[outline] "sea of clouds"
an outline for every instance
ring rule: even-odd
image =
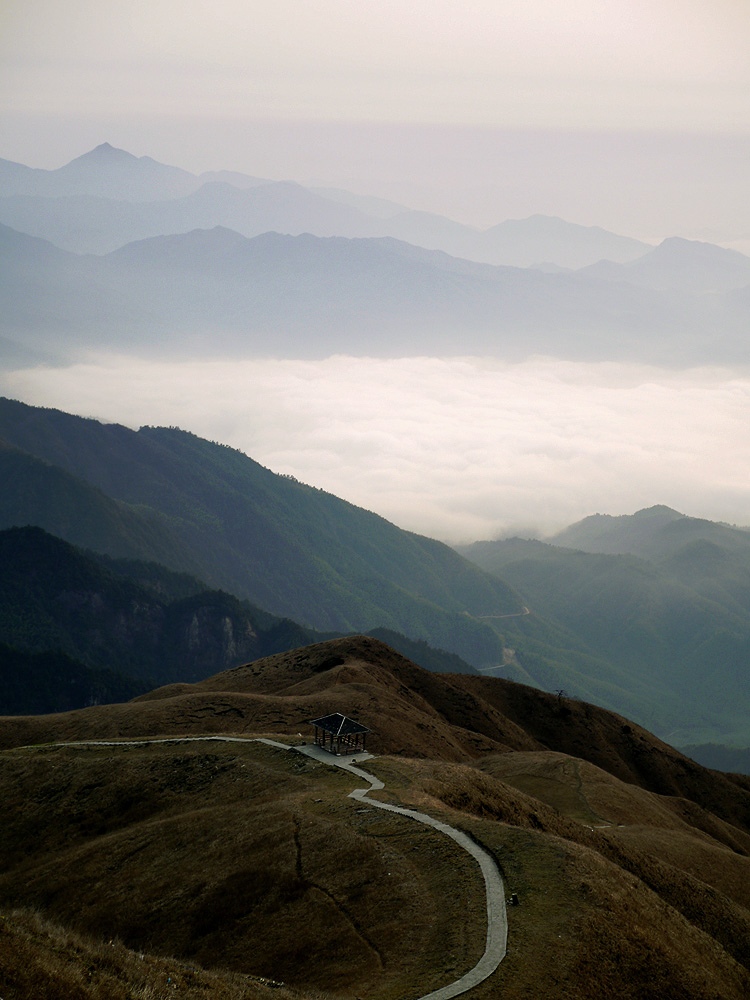
[[[381,514],[399,526],[458,543],[510,533],[545,534],[595,512],[620,514],[661,502],[689,514],[750,525],[750,370],[718,368],[667,369],[620,363],[577,363],[542,357],[514,363],[484,358],[411,358],[386,360],[337,356],[321,361],[271,360],[159,362],[100,354],[66,368],[30,368],[0,373],[0,392],[9,397],[133,427],[149,424],[175,425],[240,449],[275,472],[285,473]]]

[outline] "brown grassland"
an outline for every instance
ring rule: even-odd
[[[484,948],[485,901],[476,862],[437,831],[346,797],[362,782],[352,775],[292,752],[257,743],[187,742],[122,746],[54,746],[55,741],[223,733],[304,743],[305,721],[336,710],[359,718],[373,729],[371,771],[386,783],[380,797],[425,811],[469,833],[492,853],[518,906],[509,907],[508,954],[496,973],[466,996],[476,1000],[642,998],[739,1000],[750,996],[750,780],[701,768],[630,722],[603,710],[505,682],[469,676],[427,674],[375,640],[356,637],[271,657],[193,685],[171,685],[129,703],[52,716],[0,719],[0,798],[4,807],[0,846],[0,996],[4,1000],[203,997],[415,999],[457,978],[477,961]]]

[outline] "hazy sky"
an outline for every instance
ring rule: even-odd
[[[0,11],[0,156],[49,170],[104,142],[192,170],[233,169],[263,177],[332,184],[483,225],[542,212],[652,240],[677,234],[750,246],[750,3],[746,0],[365,0],[149,0],[5,0]],[[122,422],[175,424],[241,448],[276,471],[288,472],[392,518],[400,525],[457,541],[485,537],[518,526],[558,527],[595,511],[619,513],[660,502],[708,517],[750,523],[750,449],[747,414],[750,372],[722,370],[670,371],[623,365],[588,365],[541,358],[514,365],[491,359],[345,359],[161,365],[132,359],[101,357],[69,368],[0,373],[0,391],[17,398]]]
[[[103,356],[66,369],[35,369],[0,375],[0,394],[136,427],[145,424],[178,425],[211,439],[231,444],[277,472],[286,472],[393,520],[397,525],[451,541],[469,541],[532,528],[553,531],[592,513],[628,513],[661,502],[692,515],[750,525],[750,441],[747,434],[750,371],[701,369],[673,372],[641,365],[576,363],[540,358],[518,363],[472,358],[418,358],[391,360],[336,357],[323,361],[206,361],[171,364]]]
[[[744,211],[750,137],[750,6],[746,0],[467,0],[319,0],[314,4],[291,0],[153,0],[148,4],[126,0],[6,0],[0,19],[0,155],[36,166],[56,167],[103,141],[194,170],[231,168],[274,178],[324,181],[395,198],[484,225],[537,210],[648,236],[713,228],[729,236],[750,226]]]

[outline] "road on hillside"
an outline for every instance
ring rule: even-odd
[[[485,884],[487,927],[485,950],[478,963],[457,980],[414,1000],[449,1000],[466,992],[482,982],[494,973],[505,956],[507,948],[507,914],[503,882],[497,865],[493,857],[465,833],[422,812],[382,802],[368,796],[371,792],[385,789],[383,782],[349,761],[360,763],[373,757],[372,753],[355,754],[347,760],[335,756],[318,746],[295,746],[264,738],[221,736],[183,736],[126,740],[93,740],[56,743],[52,746],[115,746],[207,741],[234,742],[241,743],[258,742],[287,751],[299,752],[320,762],[343,769],[366,781],[370,787],[356,789],[347,796],[374,807],[399,814],[429,826],[452,839],[475,859],[478,864]]]
[[[505,956],[507,947],[507,914],[503,883],[496,862],[488,852],[463,832],[424,813],[403,807],[392,805],[369,797],[369,793],[385,789],[383,782],[362,769],[331,755],[320,747],[308,746],[291,748],[322,762],[337,766],[369,782],[370,788],[353,790],[349,796],[360,801],[366,801],[369,805],[405,816],[429,826],[451,838],[477,861],[485,884],[487,919],[487,933],[484,953],[476,965],[456,981],[417,999],[419,1000],[450,1000],[476,986],[493,974]],[[370,754],[359,754],[354,758],[359,762],[372,758]]]
[[[474,617],[481,620],[490,619],[502,619],[514,617],[520,617],[528,615],[531,613],[529,608],[523,605],[522,611],[515,613],[508,613],[500,615],[475,615]]]

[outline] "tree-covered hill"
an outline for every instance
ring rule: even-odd
[[[162,683],[193,681],[259,657],[276,654],[328,637],[219,591],[209,591],[201,581],[150,562],[108,557],[80,550],[34,526],[0,531],[0,715],[58,712],[97,704],[127,700]],[[393,631],[375,629],[374,633],[429,670],[471,674],[472,667],[454,654],[447,653]]]
[[[457,654],[476,665],[501,663],[503,643],[496,630],[478,617],[521,611],[521,600],[508,586],[466,561],[444,544],[400,529],[384,519],[326,493],[271,472],[242,453],[175,428],[142,428],[138,432],[4,399],[0,403],[0,438],[73,476],[133,510],[149,523],[165,525],[179,550],[156,557],[171,568],[194,572],[211,587],[225,589],[274,613],[322,630],[363,631],[376,627],[389,628]],[[15,512],[16,524],[29,523],[22,497]],[[48,495],[48,517],[57,516],[57,494]],[[104,542],[102,550],[114,554],[110,545]],[[75,541],[97,547],[79,537]],[[188,552],[193,565],[185,566]]]
[[[639,541],[632,522],[626,522],[626,545],[653,552],[652,561],[640,556],[582,552],[533,540],[515,538],[466,546],[460,550],[479,565],[509,581],[542,616],[575,634],[594,653],[621,668],[634,690],[650,692],[637,717],[672,742],[750,742],[750,619],[748,541],[744,533],[660,510],[648,516]],[[697,530],[735,542],[731,549],[694,537]],[[600,519],[591,519],[593,544],[603,544]],[[669,548],[664,539],[680,535],[686,544]]]
[[[5,715],[31,715],[64,712],[88,706],[127,701],[147,691],[151,684],[105,668],[91,668],[60,651],[29,652],[0,643],[0,714]]]
[[[111,561],[108,568],[94,557],[33,526],[0,531],[0,642],[18,650],[36,654],[61,652],[89,669],[110,669],[149,684],[195,680],[262,655],[303,644],[316,635],[293,623],[275,618],[224,592],[200,590],[174,599],[119,570],[119,563]],[[151,576],[164,579],[169,573],[154,568]],[[136,691],[124,688],[120,694],[131,697]]]
[[[0,440],[0,481],[4,484],[0,494],[0,529],[29,524],[35,525],[76,545],[124,558],[161,561],[194,573],[197,565],[188,548],[173,535],[166,520],[155,511],[136,507],[111,498],[100,490],[59,467]]]

